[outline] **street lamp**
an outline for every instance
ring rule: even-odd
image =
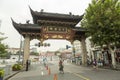
[[[20,60],[22,52],[22,34],[20,40],[20,44],[19,55],[18,62],[20,62]]]

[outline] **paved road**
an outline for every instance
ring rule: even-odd
[[[75,77],[77,76],[65,70],[65,72],[63,75],[61,72],[60,74],[58,70],[58,66],[55,62],[51,62],[47,65],[49,65],[49,69],[47,71],[46,67],[43,66],[43,64],[36,64],[32,65],[30,70],[29,71],[25,71],[21,72],[9,79],[10,80],[34,80],[32,79],[37,80],[54,80],[56,74],[56,76],[57,80],[74,80],[72,79],[77,80],[83,80],[83,79],[79,77]],[[50,71],[50,75],[49,73]]]
[[[63,74],[59,73],[58,68],[58,61],[52,61],[51,63],[50,61],[48,65],[49,67],[48,71],[43,65],[44,64],[38,64],[40,63],[34,64],[31,65],[31,69],[29,71],[25,71],[21,72],[14,76],[10,79],[8,80],[34,80],[32,79],[37,80],[55,80],[54,78],[56,73],[57,80],[120,80],[120,71],[119,71],[104,69],[93,70],[93,69],[89,67],[85,67],[74,65],[70,63],[64,62],[64,67],[65,67],[64,69],[65,73]],[[49,72],[51,72],[51,73],[49,76]]]
[[[120,71],[113,70],[107,69],[103,69],[99,68],[96,70],[91,67],[84,67],[73,65],[66,65],[68,71],[70,71],[72,73],[77,74],[77,76],[81,77],[85,80],[120,80]]]

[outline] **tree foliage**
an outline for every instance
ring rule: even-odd
[[[0,57],[6,57],[7,54],[6,47],[5,45],[0,43]]]
[[[39,55],[39,53],[37,52],[31,52],[30,55],[40,56]]]
[[[7,57],[7,53],[6,49],[8,46],[9,45],[5,45],[1,43],[1,41],[2,41],[8,37],[0,37],[0,55],[1,58],[6,57]],[[0,32],[1,36],[2,35],[4,34]]]
[[[81,23],[81,26],[87,29],[88,31],[87,35],[92,37],[92,39],[90,39],[94,42],[93,43],[100,45],[112,43],[120,43],[120,2],[117,0],[92,0],[92,2],[86,10],[85,16],[84,17]]]

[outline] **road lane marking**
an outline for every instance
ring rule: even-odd
[[[73,74],[85,80],[91,80],[79,74],[71,72],[72,71],[66,71]]]
[[[91,80],[79,74],[75,73],[72,73],[75,75],[85,80]]]
[[[44,74],[43,70],[41,73],[42,77]]]

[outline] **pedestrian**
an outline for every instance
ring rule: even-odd
[[[94,59],[93,64],[93,68],[96,69],[97,69],[97,63],[96,59]]]
[[[43,61],[44,66],[46,67],[47,63],[47,58],[44,58]]]
[[[26,71],[28,71],[29,64],[29,60],[26,60]]]
[[[63,61],[61,59],[59,62],[59,70],[61,74],[61,72],[64,73],[64,69],[63,71],[64,66],[63,65]]]
[[[101,67],[102,65],[102,61],[99,57],[98,62],[98,66]]]

